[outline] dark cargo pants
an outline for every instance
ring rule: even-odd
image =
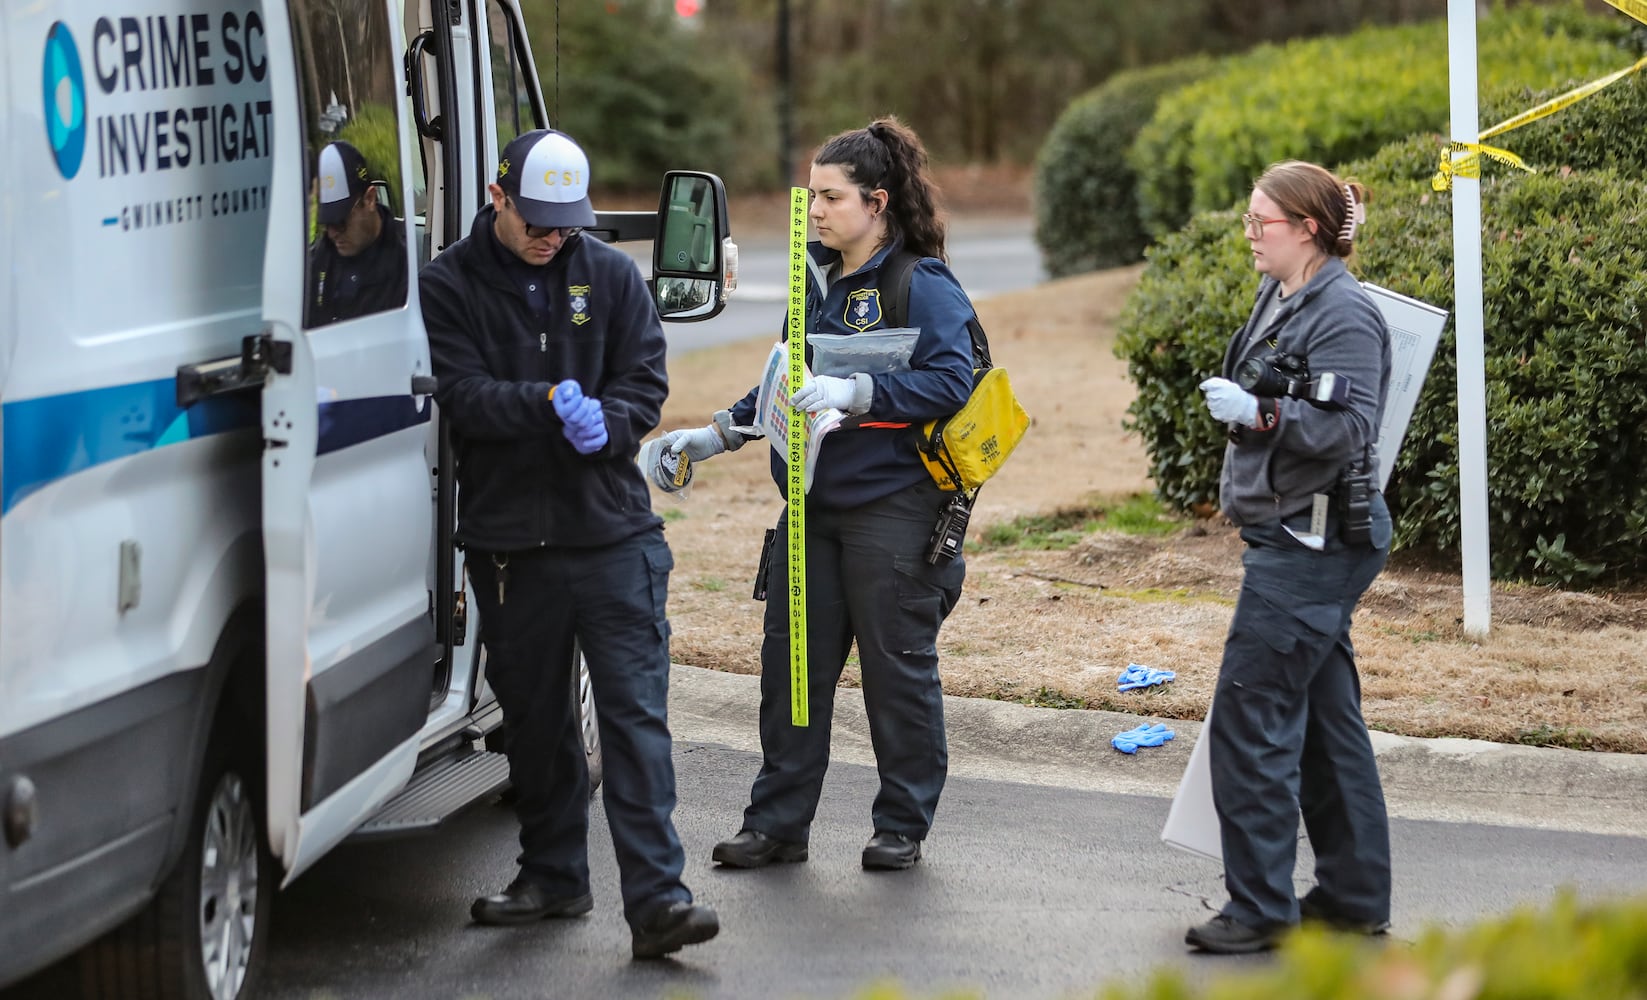
[[[1382,497],[1374,496],[1372,543],[1347,547],[1331,529],[1324,551],[1315,552],[1289,536],[1279,521],[1242,528],[1244,579],[1225,648],[1208,735],[1214,801],[1220,821],[1226,885],[1231,898],[1221,912],[1243,924],[1262,929],[1299,922],[1299,910],[1293,883],[1300,809],[1316,860],[1317,887],[1311,901],[1335,916],[1371,923],[1389,919],[1391,884],[1388,820],[1372,747],[1361,712],[1360,689],[1349,632],[1355,605],[1385,563],[1392,529]],[[1307,516],[1287,522],[1307,524]]]
[[[667,582],[674,561],[659,527],[605,547],[532,550],[508,554],[504,604],[498,605],[497,571],[490,553],[471,551],[467,559],[487,652],[487,673],[508,725],[508,753],[521,829],[521,874],[559,896],[589,892],[587,853],[589,782],[573,688],[573,639],[580,643],[590,674],[604,762],[603,797],[620,873],[625,914],[632,923],[663,902],[693,898],[680,879],[685,856],[671,819],[677,794],[666,708],[669,674]]]
[[[781,520],[768,578],[763,640],[760,719],[763,764],[753,786],[743,826],[785,841],[807,842],[829,760],[830,731],[836,686],[855,639],[860,659],[863,695],[881,784],[871,810],[874,829],[923,840],[929,830],[947,773],[947,753],[936,641],[940,626],[958,600],[965,574],[964,557],[936,566],[925,561],[927,544],[946,495],[928,480],[867,504],[846,510],[808,506],[806,566],[809,727],[796,727],[791,722],[787,539],[787,511]]]

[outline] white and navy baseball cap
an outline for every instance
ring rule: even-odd
[[[370,185],[369,171],[364,157],[352,144],[341,140],[330,143],[323,148],[319,158],[318,186],[319,190],[318,222],[323,225],[340,225],[345,221],[352,206]]]
[[[586,227],[595,225],[596,219],[588,196],[589,168],[586,155],[570,137],[552,130],[535,130],[519,135],[507,145],[500,160],[497,183],[514,202],[517,210],[528,225],[543,227]]]

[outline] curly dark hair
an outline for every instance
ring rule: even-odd
[[[866,127],[842,132],[826,141],[813,159],[814,165],[838,165],[867,202],[876,188],[887,190],[889,196],[887,210],[889,239],[901,240],[905,248],[922,257],[934,257],[947,262],[946,221],[942,213],[940,192],[928,173],[929,157],[918,135],[894,115],[877,119]]]

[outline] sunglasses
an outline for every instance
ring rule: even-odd
[[[526,223],[523,215],[521,217],[527,237],[531,239],[540,239],[559,233],[562,239],[567,239],[578,234],[582,231],[582,227],[550,227],[536,226]],[[518,215],[520,214],[512,199],[506,197],[505,201],[509,208]]]

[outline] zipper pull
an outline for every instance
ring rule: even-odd
[[[546,332],[540,332],[540,353],[546,353],[547,349],[547,336]]]

